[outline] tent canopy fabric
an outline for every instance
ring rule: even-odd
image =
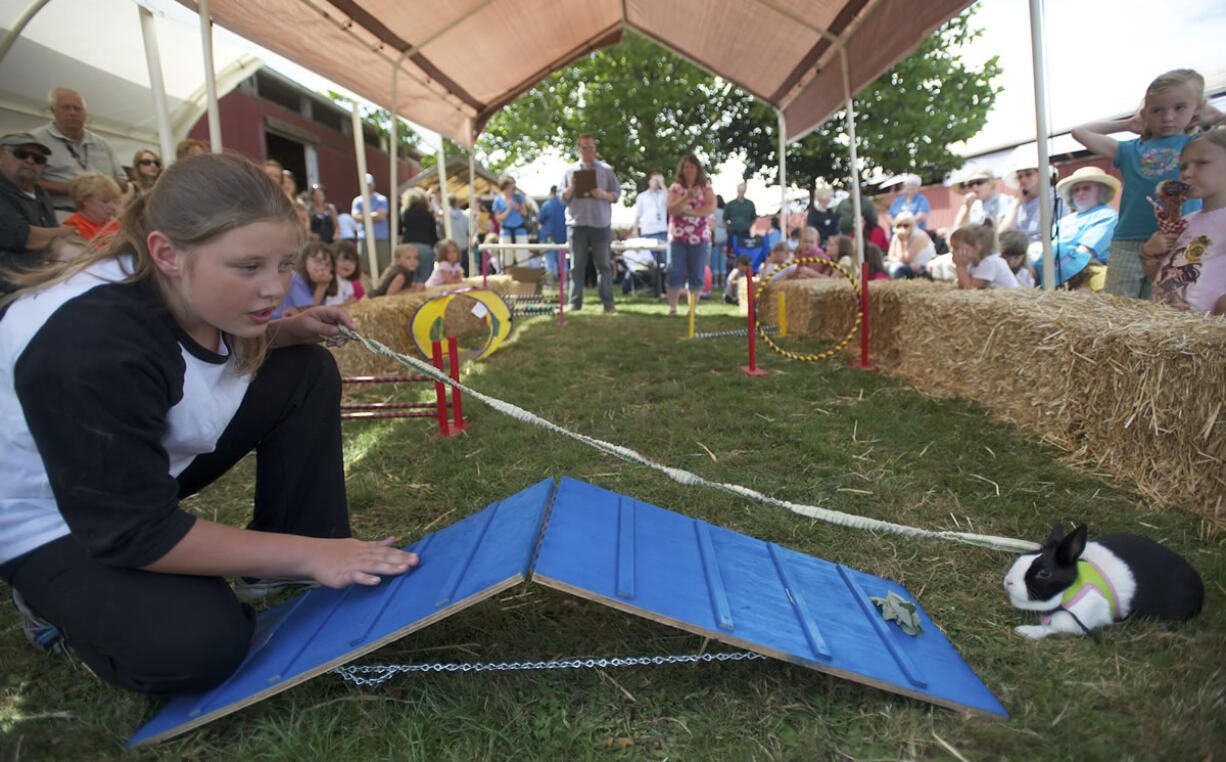
[[[847,83],[853,93],[873,81],[944,21],[971,4],[966,0],[685,0],[462,0],[451,4],[427,0],[209,0],[215,23],[278,53],[376,103],[392,105],[400,115],[469,147],[483,126],[498,111],[549,74],[596,50],[619,42],[627,29],[641,34],[743,89],[784,114],[789,141],[804,136],[841,107],[845,99],[844,70],[840,47],[846,48]],[[196,11],[195,0],[178,1]]]

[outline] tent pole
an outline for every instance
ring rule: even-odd
[[[50,0],[34,0],[27,8],[13,23],[11,28],[0,43],[0,62],[35,15],[47,4]]]
[[[168,109],[163,79],[155,26],[154,14],[142,6],[138,8],[149,76],[159,134],[159,139],[163,157],[174,156],[174,144],[172,139]]]
[[[448,198],[448,191],[446,169],[446,161],[444,137],[440,132],[439,136],[440,142],[436,159],[439,170],[437,175],[439,183],[440,195],[440,201],[443,212],[444,232],[444,237],[453,240],[450,216],[450,206]]]
[[[1036,143],[1038,151],[1039,193],[1041,241],[1043,246],[1042,267],[1044,290],[1050,291],[1055,289],[1055,272],[1051,236],[1052,225],[1052,189],[1048,143],[1049,130],[1046,109],[1047,94],[1046,83],[1045,34],[1041,4],[1041,0],[1030,0],[1029,4],[1035,100],[1036,126]]]
[[[779,148],[779,176],[781,196],[781,207],[779,213],[779,222],[782,241],[786,241],[788,237],[787,214],[787,199],[786,146],[787,146],[785,117],[782,109],[777,109]]]
[[[206,90],[209,133],[211,149],[214,153],[219,153],[223,150],[213,54],[212,21],[209,9],[209,0],[198,0],[198,14],[200,22],[202,51]],[[169,162],[170,156],[164,157]]]
[[[391,102],[389,110],[390,122],[389,130],[390,136],[389,157],[389,248],[394,252],[398,243],[398,235],[400,196],[398,189],[398,125],[399,119],[397,105],[397,92],[399,65],[399,60],[393,68],[391,86]]]
[[[379,269],[378,260],[371,216],[371,197],[370,190],[365,178],[367,172],[364,135],[357,100],[352,102],[352,125],[354,140],[354,147],[360,191],[363,203],[363,221],[368,262],[372,280],[377,284],[381,275]]]
[[[856,245],[856,263],[857,269],[864,260],[864,230],[860,189],[860,180],[856,140],[854,102],[851,91],[846,49],[840,45],[840,56],[845,98],[845,112],[848,131],[851,168],[851,191],[853,204],[853,231],[857,233],[854,238]]]
[[[472,121],[469,119],[469,130],[471,147],[469,151],[469,237],[468,245],[469,257],[469,272],[471,276],[477,274],[476,245],[476,238],[478,234],[477,225],[479,218],[475,188],[475,132],[472,127]]]

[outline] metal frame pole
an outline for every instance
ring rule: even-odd
[[[222,138],[213,54],[212,21],[209,9],[209,0],[198,0],[198,13],[200,24],[203,63],[205,79],[210,145],[213,152],[219,154],[222,150]],[[164,162],[170,162],[170,156],[164,156]]]
[[[380,273],[373,228],[370,190],[365,178],[367,173],[364,135],[357,101],[352,101],[352,126],[360,192],[363,202],[363,219],[368,261],[372,279],[375,283],[379,283]]]
[[[142,6],[138,6],[139,15],[148,71],[159,133],[159,139],[163,157],[173,156],[174,151],[169,116],[156,33],[154,15]]]
[[[1038,151],[1039,193],[1041,239],[1043,247],[1042,264],[1044,290],[1050,291],[1055,289],[1055,270],[1051,236],[1052,224],[1052,190],[1048,144],[1049,129],[1046,108],[1047,90],[1046,85],[1045,34],[1041,0],[1030,0],[1029,5],[1035,99],[1036,125],[1036,143]]]
[[[776,109],[779,138],[779,177],[781,196],[781,207],[779,213],[779,220],[781,240],[788,241],[787,210],[788,195],[787,190],[787,168],[786,156],[787,138],[785,117],[782,109]]]
[[[856,142],[854,100],[851,93],[849,71],[845,47],[840,46],[840,57],[845,96],[845,111],[850,141],[848,146],[850,151],[853,211],[853,230],[855,234],[857,265],[864,261],[864,231],[858,158]]]

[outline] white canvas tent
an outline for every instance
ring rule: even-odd
[[[127,165],[138,148],[156,148],[160,145],[158,125],[142,39],[139,7],[130,0],[91,0],[87,2],[50,1],[32,17],[0,62],[0,128],[5,132],[30,129],[49,122],[48,91],[58,85],[75,89],[87,100],[90,129],[103,135],[115,148],[118,160]],[[162,53],[161,71],[167,100],[171,145],[182,139],[207,109],[199,28],[160,16],[152,17]],[[214,45],[214,63],[219,97],[261,67],[261,60],[242,49],[222,42]],[[15,7],[0,14],[1,34],[8,35],[19,9]]]

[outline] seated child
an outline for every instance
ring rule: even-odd
[[[1011,269],[1022,288],[1035,288],[1035,283],[1034,273],[1028,260],[1028,251],[1030,247],[1029,236],[1024,232],[1017,229],[1011,229],[1002,232],[999,237],[1001,255]]]
[[[397,246],[393,265],[385,271],[378,286],[371,291],[370,296],[377,297],[425,289],[423,284],[414,282],[415,272],[419,263],[419,258],[417,250],[412,244],[402,244]]]
[[[1188,198],[1204,200],[1202,209],[1182,217],[1182,233],[1157,231],[1141,248],[1143,271],[1154,281],[1149,298],[1175,307],[1226,316],[1226,129],[1218,128],[1193,138],[1183,149],[1180,158],[1180,170]],[[1175,197],[1171,217],[1178,215],[1180,198]],[[1168,195],[1160,185],[1157,194],[1160,199]]]
[[[1019,284],[1011,269],[998,252],[994,226],[990,223],[966,225],[955,230],[950,239],[956,273],[957,285],[959,289],[1018,288]]]
[[[740,280],[744,279],[752,265],[752,258],[747,254],[741,254],[735,259],[733,272],[729,274],[725,285],[724,302],[731,304],[738,304],[738,285]]]
[[[886,271],[885,267],[884,254],[880,248],[875,244],[871,243],[867,243],[865,247],[865,260],[868,264],[869,280],[890,280],[889,275]]]
[[[360,259],[356,247],[352,241],[342,239],[335,242],[333,246],[336,266],[336,274],[338,286],[338,297],[331,297],[324,303],[331,304],[347,304],[364,298],[370,287],[363,274]],[[331,301],[339,297],[344,297],[338,302]]]
[[[443,239],[435,244],[435,262],[433,271],[425,283],[426,287],[448,284],[455,284],[463,281],[463,271],[461,261],[461,252],[457,244],[449,239]]]
[[[289,292],[273,317],[290,317],[304,310],[324,303],[327,297],[336,295],[335,267],[331,247],[314,238],[308,240],[300,249],[296,259]]]

